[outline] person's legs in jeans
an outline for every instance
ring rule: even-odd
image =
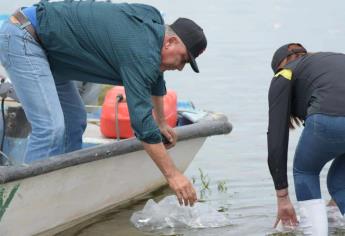
[[[328,190],[334,201],[336,202],[339,209],[342,215],[344,215],[345,213],[345,154],[338,156],[333,162],[329,170],[327,178],[327,182]]]
[[[305,127],[303,131],[296,150],[293,167],[295,188],[297,200],[299,201],[301,213],[301,225],[306,235],[314,235],[318,232],[323,232],[316,235],[323,235],[327,234],[327,218],[325,205],[321,197],[319,174],[324,165],[331,160],[345,151],[345,117],[334,117],[322,115],[312,115],[305,121]]]
[[[320,199],[321,197],[320,184],[319,175],[323,167],[332,157],[328,155],[324,151],[323,145],[320,145],[321,140],[313,135],[313,126],[312,121],[308,120],[307,119],[305,127],[302,133],[297,146],[295,153],[293,167],[293,172],[295,189],[297,200],[301,201],[313,199]]]
[[[56,82],[56,86],[64,116],[65,124],[65,152],[69,152],[77,150],[82,147],[82,136],[84,131],[86,127],[86,114],[85,107],[74,81],[60,81]]]
[[[320,171],[327,162],[344,153],[345,151],[345,117],[335,117],[316,114],[318,115],[313,115],[308,118],[305,123],[305,127],[300,138],[295,154],[294,162],[293,166],[295,187],[297,200],[302,201],[304,200],[317,199],[321,198],[319,175]]]
[[[3,25],[0,31],[0,59],[6,70],[9,76],[32,128],[32,132],[29,137],[28,145],[25,154],[25,162],[28,163],[55,155],[60,154],[64,152],[64,119],[58,95],[56,89],[55,84],[45,52],[42,48],[29,34],[26,30],[19,29],[18,27],[6,21]]]

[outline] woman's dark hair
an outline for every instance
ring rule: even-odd
[[[290,61],[289,59],[291,59],[295,60],[295,59],[305,55],[307,53],[304,47],[300,44],[290,44],[288,47],[288,51],[291,52],[289,56],[286,58],[288,58],[288,61]],[[289,126],[290,129],[294,129],[297,127],[302,126],[300,125],[304,122],[301,119],[294,115],[290,115]]]

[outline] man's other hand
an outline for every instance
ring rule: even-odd
[[[162,125],[159,125],[160,132],[161,132],[163,136],[167,139],[169,143],[164,143],[165,147],[165,148],[169,149],[175,146],[177,141],[177,137],[176,133],[173,128],[172,128],[168,125],[166,123]]]

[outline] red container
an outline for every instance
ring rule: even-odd
[[[105,137],[113,138],[117,138],[115,123],[115,106],[116,98],[120,93],[124,98],[122,101],[118,103],[118,114],[119,136],[121,138],[129,138],[135,136],[131,127],[130,120],[124,87],[122,86],[116,86],[108,91],[105,98],[102,108],[100,124],[101,132]],[[169,89],[164,97],[164,112],[167,123],[170,127],[175,127],[177,122],[177,96],[175,92]]]

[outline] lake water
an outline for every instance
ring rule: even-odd
[[[272,54],[277,47],[289,42],[301,42],[309,51],[334,51],[345,52],[345,2],[340,0],[329,1],[313,0],[267,0],[263,1],[237,0],[219,0],[215,1],[199,0],[176,0],[172,1],[148,0],[139,2],[154,5],[165,14],[166,22],[170,23],[179,16],[189,17],[197,22],[203,27],[208,39],[208,48],[198,60],[201,73],[196,74],[186,67],[185,71],[165,73],[168,87],[177,91],[180,99],[192,100],[199,108],[225,113],[235,128],[230,135],[209,138],[186,172],[187,176],[196,179],[195,187],[200,191],[202,187],[200,179],[200,170],[209,177],[211,193],[206,190],[204,197],[208,203],[224,210],[232,220],[232,225],[224,228],[193,231],[182,231],[174,233],[184,235],[264,235],[272,229],[276,215],[276,204],[274,187],[267,166],[266,132],[267,128],[267,93],[272,74],[270,63]],[[115,235],[150,235],[137,231],[128,221],[133,212],[141,209],[146,202],[142,201],[134,205],[110,212],[61,234],[85,236],[98,235],[102,236]],[[0,13],[8,13],[21,6],[36,2],[27,0],[0,0]],[[296,130],[290,135],[289,164],[291,171],[291,162],[300,131]],[[149,197],[159,199],[171,193],[166,188]],[[326,172],[322,172],[322,189],[325,199],[329,199],[325,183]],[[295,203],[293,184],[290,170],[289,175],[291,197]],[[227,188],[223,192],[218,190],[219,185]],[[225,185],[218,182],[225,181]]]

